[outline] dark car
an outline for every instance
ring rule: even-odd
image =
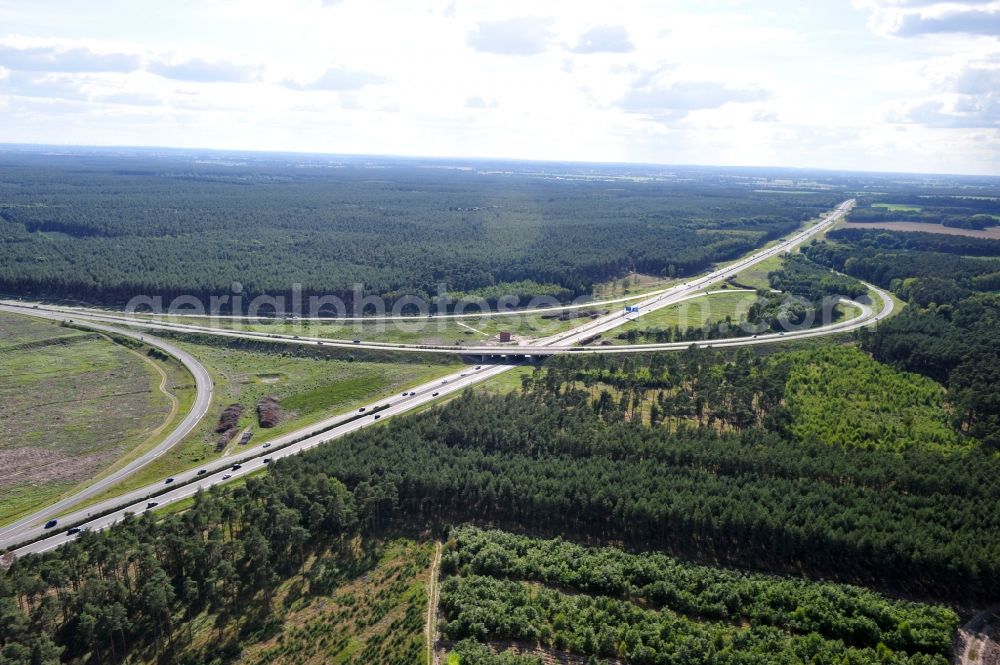
[[[358,410],[359,414],[361,412],[363,412],[367,409],[364,407],[360,407]]]
[[[56,526],[59,520],[53,519],[47,522],[43,528],[48,529],[52,528]]]
[[[439,395],[439,393],[438,392],[433,392],[435,393],[431,393],[433,394],[431,395],[435,397]]]
[[[198,471],[196,475],[203,475],[207,473],[207,471],[206,469],[202,469]]]
[[[264,458],[263,461],[264,464],[268,464],[271,463],[272,459],[273,458],[267,457],[269,458]]]
[[[375,420],[380,419],[381,415],[377,414],[375,414],[373,419]]]
[[[153,501],[146,503],[146,510],[151,509],[159,505],[158,502]]]
[[[165,484],[170,484],[174,482],[174,478],[173,477],[169,477],[165,480]]]
[[[231,469],[235,471],[236,470],[240,469],[242,466],[241,464],[236,464],[232,465]]]
[[[361,342],[361,340],[359,339],[356,339],[352,340],[352,343],[356,344],[360,344]]]
[[[74,528],[70,528],[67,532],[67,535],[73,535],[81,532],[81,528],[77,527],[72,527]]]

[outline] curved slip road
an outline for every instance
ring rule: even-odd
[[[206,368],[190,354],[171,343],[154,337],[116,328],[89,320],[85,321],[74,319],[74,324],[96,331],[123,336],[138,340],[163,351],[178,359],[194,377],[196,389],[195,399],[190,410],[180,423],[153,448],[114,472],[74,494],[1,528],[0,533],[0,543],[30,531],[54,517],[64,510],[82,501],[105,491],[121,480],[157,458],[179,442],[193,430],[207,413],[213,397],[213,382]],[[0,310],[57,321],[69,321],[71,316],[63,313],[13,307],[0,305]]]
[[[125,515],[143,512],[151,500],[162,506],[194,495],[198,490],[239,478],[264,466],[266,462],[303,451],[373,424],[377,421],[401,414],[509,370],[512,365],[489,365],[483,364],[422,385],[403,395],[377,401],[356,412],[341,414],[254,447],[237,456],[214,462],[200,469],[177,474],[171,484],[155,483],[62,518],[63,525],[78,524],[92,530],[104,529],[122,519]],[[893,313],[893,301],[883,290],[871,287],[883,301],[883,308],[876,314],[867,304],[853,303],[862,309],[861,315],[835,324],[806,330],[697,342],[621,346],[575,347],[571,345],[632,320],[621,313],[601,317],[569,331],[538,340],[529,345],[505,347],[455,347],[338,342],[324,339],[236,332],[185,325],[170,325],[119,317],[99,317],[146,328],[175,330],[292,343],[386,350],[517,356],[565,353],[575,349],[583,353],[628,353],[652,351],[674,351],[696,346],[726,347],[764,344],[849,331],[868,325]],[[639,303],[640,315],[701,295],[700,291],[770,257],[786,252],[828,228],[849,211],[854,201],[844,202],[821,222],[766,250],[761,251],[708,274],[654,295]],[[63,533],[49,534],[37,526],[14,535],[0,535],[0,550],[38,539],[13,551],[16,556],[45,551],[57,547],[74,536]],[[60,315],[95,319],[95,315],[78,311],[59,311]]]

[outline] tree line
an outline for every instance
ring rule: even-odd
[[[612,547],[589,547],[559,538],[548,540],[464,525],[451,531],[442,563],[443,573],[461,576],[475,575],[532,582],[574,592],[618,598],[655,608],[666,608],[692,619],[774,626],[800,635],[819,634],[825,639],[838,639],[851,646],[875,648],[881,643],[896,651],[929,653],[948,656],[958,617],[950,608],[890,599],[857,586],[754,574],[732,569],[694,565],[657,552],[631,553]]]

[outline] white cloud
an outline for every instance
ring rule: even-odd
[[[939,0],[869,0],[856,3],[872,12],[871,23],[880,33],[904,38],[948,34],[962,34],[1000,37],[1000,8],[994,0],[963,0],[952,2],[943,2]]]
[[[149,94],[135,92],[121,91],[100,95],[96,97],[96,101],[107,103],[135,106],[159,106],[163,101],[157,96]]]
[[[934,128],[1000,128],[1000,67],[979,62],[965,64],[955,73],[939,83],[941,92],[925,99],[902,104],[900,108],[889,111],[888,120],[892,122],[919,124]]]
[[[297,90],[314,91],[318,90],[335,91],[352,91],[359,90],[367,86],[380,84],[389,80],[384,77],[374,74],[331,67],[316,79],[302,83],[287,78],[283,83],[286,87]]]
[[[617,102],[618,106],[624,110],[663,119],[670,120],[682,118],[692,111],[718,108],[729,103],[749,102],[767,99],[771,93],[756,87],[736,88],[714,81],[675,81],[665,86],[653,85],[635,87]]]
[[[224,60],[209,61],[199,58],[194,58],[173,62],[155,61],[148,65],[148,71],[166,78],[186,81],[207,82],[229,82],[246,83],[260,80],[263,70],[262,65],[252,64],[242,64]]]
[[[55,13],[36,3],[0,4],[0,141],[137,144],[256,149],[690,163],[719,163],[1000,172],[1000,145],[981,136],[996,136],[997,41],[988,27],[959,25],[974,12],[995,12],[1000,1],[854,0],[854,10],[804,2],[792,8],[765,3],[634,0],[616,5],[585,0],[511,0],[507,3],[432,1],[394,4],[390,21],[383,5],[354,1],[290,0],[279,7],[269,0],[158,4],[153,19],[144,3],[66,3]]]
[[[496,21],[481,21],[474,30],[467,35],[467,45],[480,52],[508,55],[534,55],[544,52],[548,47],[553,37],[551,19],[522,17]]]
[[[597,26],[580,35],[575,45],[568,50],[581,54],[602,53],[625,53],[633,51],[635,47],[630,40],[627,30],[622,26]]]
[[[938,33],[961,33],[996,36],[1000,35],[1000,11],[994,10],[966,10],[948,12],[935,15],[926,15],[918,13],[909,13],[902,15],[891,31],[895,36],[908,37]]]
[[[11,70],[54,72],[131,72],[140,66],[141,60],[137,55],[126,53],[99,53],[84,47],[59,48],[52,46],[29,46],[19,47],[8,44],[0,44],[0,64]]]
[[[487,109],[497,108],[498,104],[496,100],[492,98],[474,95],[467,98],[465,104],[466,108]]]

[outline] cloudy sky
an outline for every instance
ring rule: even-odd
[[[451,0],[0,0],[0,142],[88,145],[132,145],[319,152],[695,164],[768,165],[874,170],[1000,174],[1000,2],[912,0],[715,1]]]

